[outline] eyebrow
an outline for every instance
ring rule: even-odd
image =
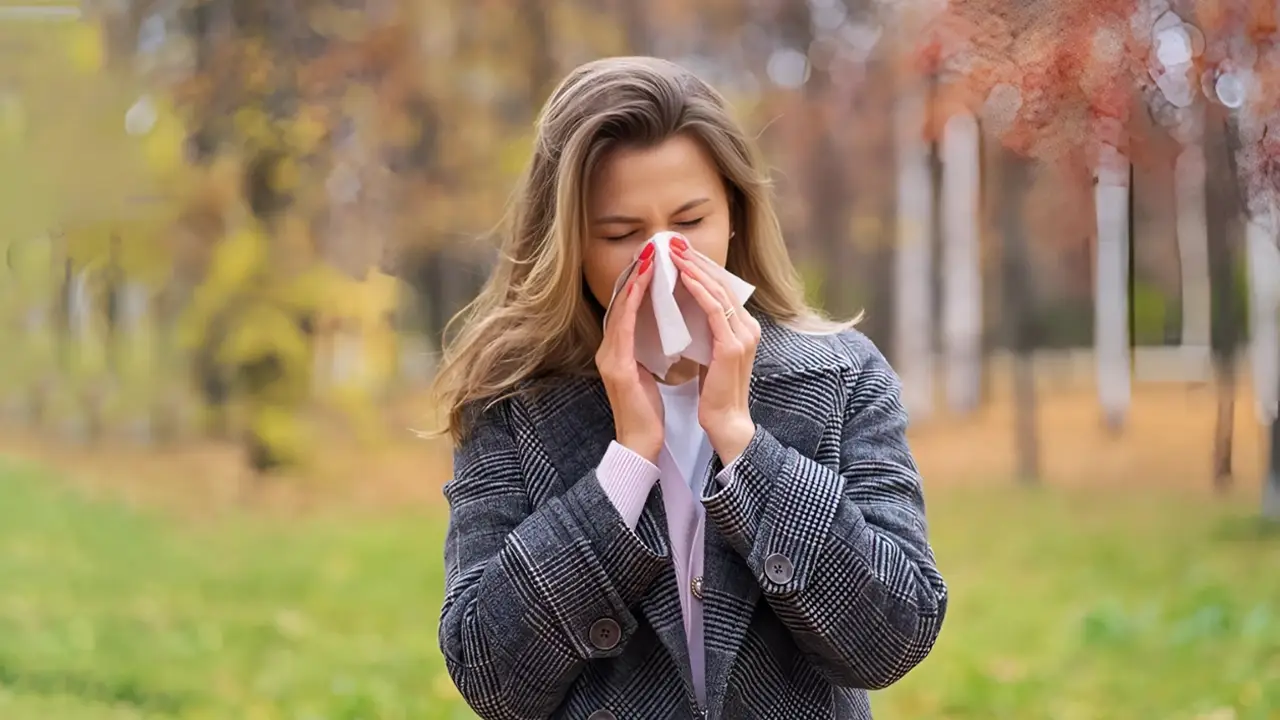
[[[640,218],[617,215],[609,215],[598,218],[593,222],[596,224],[639,224],[645,221]],[[710,201],[710,198],[703,197],[688,201],[678,208],[671,216],[678,215]]]

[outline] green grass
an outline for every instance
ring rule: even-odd
[[[451,688],[435,648],[441,582],[439,517],[350,518],[280,521],[240,518],[192,526],[78,498],[47,474],[0,463],[0,717],[6,720],[128,720],[158,718],[381,720],[469,717]],[[1238,720],[1260,720],[1280,715],[1280,534],[1247,523],[1249,508],[1168,497],[1008,491],[946,491],[930,496],[934,545],[953,592],[950,614],[936,653],[897,687],[874,697],[882,718],[970,718],[1191,719],[1230,707]]]

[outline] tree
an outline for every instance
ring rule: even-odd
[[[995,194],[999,199],[998,221],[1001,240],[1001,282],[1003,289],[1002,319],[1004,326],[1005,343],[1011,355],[1015,445],[1017,478],[1025,484],[1037,484],[1040,479],[1040,458],[1034,353],[1036,345],[1036,300],[1031,282],[1027,252],[1029,239],[1025,227],[1025,200],[1032,177],[1032,161],[1012,151],[997,147],[993,153],[997,166],[991,169]]]
[[[1097,220],[1097,243],[1095,281],[1095,325],[1094,330],[1098,391],[1107,427],[1116,434],[1123,429],[1130,400],[1129,280],[1131,227],[1132,174],[1129,160],[1113,145],[1104,142],[1100,148],[1102,153],[1095,182],[1095,209]]]
[[[961,109],[945,121],[941,146],[943,155],[943,266],[944,280],[943,323],[947,374],[946,391],[951,411],[963,414],[975,411],[980,399],[982,362],[981,254],[979,244],[980,223],[979,218],[981,171],[979,126],[971,113]]]
[[[1212,301],[1212,343],[1215,380],[1218,387],[1218,410],[1213,443],[1213,475],[1215,487],[1223,492],[1230,487],[1232,476],[1232,453],[1237,375],[1236,351],[1240,341],[1240,310],[1236,285],[1237,256],[1239,252],[1243,209],[1233,159],[1234,132],[1221,108],[1210,108],[1205,141],[1209,246],[1209,264]]]
[[[934,308],[931,296],[933,269],[934,188],[930,158],[931,112],[936,80],[936,64],[930,56],[918,57],[913,52],[899,67],[898,99],[893,111],[896,130],[898,238],[894,279],[896,294],[894,337],[897,363],[903,376],[905,405],[916,419],[928,419],[932,413],[934,396],[933,323]],[[924,19],[904,12],[899,32],[911,33]]]

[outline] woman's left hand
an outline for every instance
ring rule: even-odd
[[[728,465],[738,458],[754,437],[755,425],[749,411],[748,394],[756,352],[761,334],[760,325],[725,287],[713,277],[704,265],[707,261],[688,251],[687,245],[677,239],[671,243],[673,261],[679,271],[681,281],[707,315],[713,337],[712,362],[703,372],[700,393],[698,420],[722,463]]]

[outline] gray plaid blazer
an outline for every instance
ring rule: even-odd
[[[676,579],[672,568],[660,489],[655,486],[636,531],[627,529],[596,479],[594,470],[615,434],[603,385],[596,379],[568,379],[534,395],[500,404],[478,418],[467,440],[456,449],[454,475],[443,490],[451,509],[445,552],[446,585],[439,639],[449,672],[471,707],[483,718],[607,720],[872,718],[867,690],[883,688],[900,679],[931,651],[943,621],[948,595],[928,541],[921,481],[904,435],[907,422],[896,375],[873,344],[857,331],[823,336],[803,335],[762,320],[763,332],[750,388],[751,411],[758,428],[728,489],[702,495],[706,510],[704,604],[707,708],[697,707],[691,683]],[[708,467],[707,478],[720,469],[718,458]]]

